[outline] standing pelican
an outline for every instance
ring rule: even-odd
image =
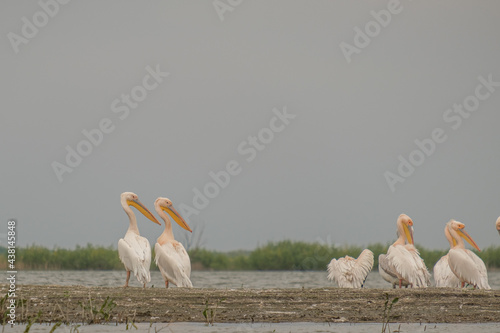
[[[465,286],[465,282],[480,289],[491,289],[488,283],[487,271],[484,262],[473,252],[465,248],[463,240],[464,239],[472,246],[480,252],[480,249],[468,233],[464,230],[465,226],[463,223],[454,220],[450,220],[447,224],[448,229],[451,235],[456,242],[455,246],[449,250],[449,265],[454,274],[459,278],[462,288]]]
[[[340,288],[362,288],[367,276],[373,267],[374,259],[373,252],[368,249],[364,249],[357,259],[348,256],[338,259],[332,259],[328,266],[328,274],[327,278],[330,280],[335,280]]]
[[[131,192],[125,192],[121,194],[121,204],[129,218],[129,227],[124,238],[120,239],[118,243],[118,249],[119,257],[124,265],[127,272],[126,281],[124,287],[128,287],[131,270],[138,280],[145,287],[147,282],[151,281],[150,274],[151,252],[149,241],[145,238],[140,236],[135,215],[129,206],[133,206],[141,212],[146,217],[155,223],[162,225],[154,216],[139,200],[137,195]]]
[[[500,234],[500,217],[499,217],[496,222],[496,228],[499,234]]]
[[[401,214],[398,218],[397,222],[398,238],[389,248],[386,257],[388,265],[389,271],[393,272],[397,277],[399,281],[399,287],[401,288],[403,284],[403,281],[407,281],[411,287],[428,287],[430,280],[430,275],[423,261],[419,255],[418,250],[414,247],[413,232],[413,222],[410,217],[405,214]]]
[[[450,268],[449,263],[449,255],[447,254],[436,263],[433,269],[433,274],[436,287],[460,287],[461,283],[460,281]],[[451,235],[448,229],[448,225],[446,225],[444,229],[446,239],[447,239],[450,245],[450,249],[456,245],[456,241],[454,239]]]
[[[165,228],[163,232],[157,240],[155,247],[155,261],[165,281],[166,288],[168,288],[169,282],[171,282],[178,287],[193,287],[191,280],[190,282],[191,265],[189,256],[182,244],[176,241],[174,237],[170,220],[166,212],[184,229],[192,232],[191,228],[174,208],[170,199],[158,197],[154,204],[156,211],[165,222]]]
[[[399,280],[397,275],[395,272],[391,271],[390,267],[388,265],[387,259],[387,255],[385,254],[380,254],[378,258],[378,269],[379,273],[385,281],[386,281],[392,284],[394,290],[399,283]],[[408,287],[409,283],[407,281],[403,280],[402,282],[402,286]]]

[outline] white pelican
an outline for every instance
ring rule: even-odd
[[[129,227],[124,238],[120,239],[118,243],[118,249],[119,257],[124,265],[127,272],[126,282],[124,287],[128,287],[131,270],[138,280],[145,287],[146,283],[150,281],[151,248],[149,242],[146,238],[140,236],[135,215],[129,206],[133,206],[139,210],[143,215],[155,223],[162,225],[154,216],[139,200],[137,195],[131,192],[125,192],[121,194],[121,204],[129,218]]]
[[[385,281],[386,281],[392,284],[393,288],[397,288],[395,286],[399,284],[399,280],[398,277],[395,272],[391,271],[389,266],[388,265],[387,261],[386,254],[380,254],[378,258],[378,269],[379,273]],[[403,280],[402,282],[402,286],[408,287],[409,283],[407,281]]]
[[[433,269],[433,274],[436,287],[461,287],[461,282],[457,277],[452,271],[449,265],[449,257],[447,253],[436,263]],[[446,239],[447,239],[450,245],[450,249],[456,245],[456,242],[449,232],[447,224],[444,229]]]
[[[178,287],[193,287],[191,280],[190,282],[191,265],[189,256],[182,244],[178,242],[174,239],[171,222],[166,212],[184,229],[192,232],[192,230],[178,212],[174,208],[170,199],[160,197],[156,199],[154,206],[156,211],[165,222],[165,228],[163,232],[157,240],[155,247],[155,261],[165,281],[166,288],[168,288],[169,282],[171,282]]]
[[[456,242],[455,246],[449,250],[449,265],[454,274],[460,279],[462,288],[467,283],[480,289],[491,289],[488,283],[487,271],[484,262],[475,254],[471,251],[465,248],[463,240],[464,239],[477,250],[480,251],[479,247],[464,229],[465,225],[462,223],[451,219],[447,224],[448,229],[451,235]]]
[[[499,217],[496,222],[496,228],[499,234],[500,234],[500,217]]]
[[[337,259],[332,259],[328,266],[328,275],[327,277],[330,281],[335,280],[340,288],[362,288],[367,276],[373,267],[374,259],[373,252],[368,249],[364,249],[357,259],[347,256]]]
[[[395,273],[399,281],[399,287],[401,288],[405,280],[413,287],[428,287],[430,280],[430,275],[423,261],[419,255],[418,251],[413,244],[413,222],[410,217],[405,214],[401,214],[398,218],[397,222],[398,234],[398,239],[389,247],[386,258],[388,263],[389,271]],[[404,244],[406,240],[408,244]]]

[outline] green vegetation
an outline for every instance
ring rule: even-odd
[[[252,251],[234,251],[225,253],[198,248],[189,250],[193,269],[206,270],[324,270],[332,258],[338,258],[348,255],[356,258],[365,247],[355,246],[343,246],[339,247],[325,244],[300,242],[287,240],[279,242],[271,242]],[[51,250],[41,246],[33,245],[17,249],[16,258],[16,265],[17,269],[88,270],[122,270],[123,266],[118,257],[117,249],[112,246],[106,247],[99,247],[88,244],[87,246],[77,246],[74,250],[55,248]],[[489,268],[500,268],[500,247],[489,247],[480,252],[476,252]],[[429,250],[417,245],[421,255],[430,270],[448,250]],[[375,260],[374,269],[378,267],[378,255],[386,252],[389,245],[377,243],[366,246],[375,254]],[[0,269],[5,269],[7,265],[7,256],[3,254],[0,258]],[[150,269],[157,269],[153,261]],[[5,249],[0,248],[0,254]]]
[[[386,300],[384,304],[383,319],[382,333],[385,333],[387,329],[390,333],[389,323],[390,319],[390,314],[392,310],[393,305],[399,301],[399,297],[395,297],[390,303],[389,300],[389,296],[386,292]]]

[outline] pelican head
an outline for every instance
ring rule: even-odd
[[[155,208],[158,212],[159,209],[166,212],[167,213],[173,218],[175,222],[181,226],[184,229],[191,232],[193,231],[191,229],[185,220],[182,217],[175,209],[170,199],[161,197],[158,197],[155,202]]]
[[[157,224],[162,225],[149,210],[139,201],[138,197],[135,193],[129,192],[123,192],[121,195],[121,201],[123,206],[132,206],[136,208],[138,210],[146,217],[153,222]]]
[[[475,242],[469,234],[464,230],[465,226],[466,225],[458,221],[452,219],[447,223],[448,227],[448,228],[452,229],[457,232],[458,235],[467,241],[470,245],[476,249],[476,250],[481,251],[477,244]]]
[[[401,226],[403,232],[406,239],[409,244],[414,244],[413,233],[413,222],[411,218],[407,215],[405,214],[401,214],[398,218],[397,222],[398,226]]]
[[[500,235],[500,217],[499,217],[496,222],[496,228]]]

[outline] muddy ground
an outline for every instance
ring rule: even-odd
[[[16,293],[17,305],[16,314],[18,322],[24,322],[39,315],[37,322],[94,323],[107,321],[120,323],[127,322],[205,322],[204,312],[217,323],[288,322],[384,322],[384,305],[387,300],[399,299],[390,312],[390,321],[402,323],[423,323],[500,322],[500,291],[445,289],[430,288],[424,289],[403,289],[399,290],[326,288],[314,289],[226,289],[141,288],[65,286],[18,285]],[[7,285],[0,285],[2,296],[8,292]]]

